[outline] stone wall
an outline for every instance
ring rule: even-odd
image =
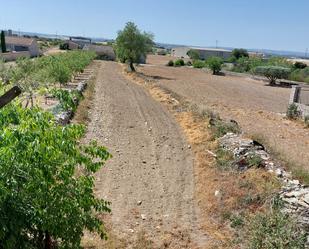
[[[303,86],[304,87],[298,86],[292,86],[292,88],[291,90],[289,104],[293,104],[297,105],[299,111],[302,118],[306,118],[304,117],[309,116],[309,103],[301,103],[300,99],[303,90],[304,92],[305,90],[305,87],[306,89],[307,92],[307,88],[306,87]]]

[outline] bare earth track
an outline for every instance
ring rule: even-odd
[[[223,118],[237,120],[246,135],[263,138],[264,142],[279,153],[284,161],[288,161],[294,168],[308,170],[309,152],[309,129],[304,129],[304,125],[296,122],[285,119],[282,114],[286,112],[288,104],[290,89],[288,88],[273,87],[267,86],[265,82],[254,80],[250,78],[233,76],[214,76],[203,70],[185,67],[177,68],[169,67],[165,66],[168,60],[176,59],[168,56],[157,56],[149,55],[147,60],[147,64],[138,68],[138,71],[149,77],[154,78],[159,86],[167,89],[185,98],[190,102],[196,104],[200,107],[210,109],[220,114]]]
[[[121,248],[132,248],[142,233],[147,240],[153,241],[153,248],[193,248],[207,240],[206,236],[198,233],[197,210],[194,199],[193,155],[178,124],[163,106],[151,98],[142,87],[127,80],[122,74],[122,68],[115,62],[99,62],[100,64],[96,82],[94,99],[86,139],[96,139],[108,148],[113,155],[112,159],[108,161],[106,166],[97,175],[96,193],[100,197],[112,202],[111,206],[112,214],[107,217],[108,224],[112,229],[112,233],[120,240],[125,241]]]

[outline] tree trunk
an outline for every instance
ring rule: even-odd
[[[128,71],[131,72],[135,72],[136,70],[135,69],[132,61],[129,61],[128,67]]]
[[[49,234],[47,230],[45,233],[45,242],[44,240],[45,244],[44,242],[45,246],[45,249],[52,249],[52,242],[50,234]]]

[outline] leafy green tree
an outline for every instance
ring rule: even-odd
[[[2,53],[5,53],[6,52],[6,48],[5,35],[4,31],[1,31],[1,49]]]
[[[241,49],[243,48],[237,49],[238,48],[234,49],[233,48],[232,55],[232,56],[236,58],[237,60],[242,57],[249,57],[248,51],[245,49]]]
[[[142,33],[133,22],[128,22],[123,30],[119,31],[115,42],[115,46],[116,54],[118,58],[122,63],[127,62],[129,66],[129,71],[135,71],[133,63],[139,63],[142,57],[146,58],[147,53],[151,51],[154,43],[153,40],[153,35],[149,33],[144,32]]]
[[[190,49],[187,53],[187,54],[190,58],[190,59],[194,61],[194,60],[198,60],[200,59],[200,55],[198,51],[193,49]]]
[[[254,69],[254,73],[260,75],[264,76],[267,78],[268,78],[270,85],[275,85],[277,79],[287,79],[289,76],[291,71],[290,68],[283,67],[279,66],[259,66]]]
[[[0,169],[0,249],[18,248],[35,249],[43,249],[60,248],[75,249],[79,248],[84,229],[100,234],[101,238],[106,238],[102,220],[97,216],[103,212],[110,212],[109,203],[101,199],[96,198],[93,191],[94,185],[94,175],[104,164],[107,159],[111,156],[104,147],[98,145],[94,142],[84,145],[79,142],[85,131],[85,126],[75,125],[60,126],[55,123],[53,115],[38,108],[26,109],[16,104],[11,104],[0,110],[0,156],[1,160]]]
[[[219,73],[221,70],[223,62],[221,58],[217,57],[209,57],[206,62],[207,66],[211,69],[214,75],[219,74]]]

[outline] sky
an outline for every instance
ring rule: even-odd
[[[67,35],[79,35],[115,39],[118,30],[122,29],[127,21],[133,21],[141,30],[152,32],[155,36],[155,41],[164,43],[199,46],[215,46],[217,41],[219,47],[234,47],[296,51],[303,52],[309,47],[309,0],[181,0],[159,0],[153,1],[145,0],[21,0],[0,0],[0,6],[5,6],[5,10],[1,10],[0,21],[0,29],[9,29],[32,32]]]

